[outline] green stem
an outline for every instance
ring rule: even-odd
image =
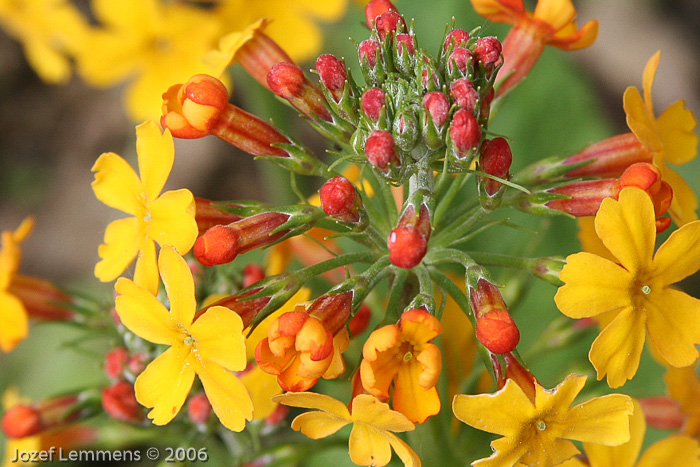
[[[398,268],[392,268],[394,271],[393,283],[391,285],[384,321],[394,322],[398,320],[401,313],[399,310],[400,301],[404,290],[404,286],[408,277],[408,272],[406,269]]]
[[[496,266],[514,268],[528,271],[537,277],[546,281],[556,286],[560,286],[564,284],[558,277],[558,273],[565,263],[563,258],[552,257],[530,258],[517,257],[501,254],[482,252],[468,252],[467,254],[475,261],[481,265],[490,266]]]
[[[451,207],[452,202],[456,196],[461,190],[465,182],[471,177],[471,173],[460,173],[452,180],[445,194],[441,196],[441,192],[445,183],[444,180],[451,178],[451,174],[448,173],[439,180],[436,190],[436,199],[439,199],[433,220],[433,225],[437,228],[445,215]]]
[[[453,221],[449,225],[437,232],[432,243],[438,247],[447,247],[459,239],[467,233],[491,211],[489,211],[480,206],[468,211]]]

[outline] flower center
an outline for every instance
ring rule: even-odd
[[[648,295],[650,294],[652,290],[650,286],[649,285],[645,285],[640,288],[640,289],[644,294]]]
[[[194,338],[188,335],[188,336],[184,338],[184,344],[190,346],[188,345],[193,345],[195,342]]]
[[[541,420],[537,420],[535,423],[537,430],[541,431],[545,431],[547,427],[545,421]]]

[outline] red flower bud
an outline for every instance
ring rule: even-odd
[[[378,54],[381,55],[381,50],[379,42],[372,40],[364,40],[359,44],[358,48],[358,52],[360,63],[366,63],[369,68],[374,68],[377,63],[377,58]]]
[[[198,235],[201,235],[210,228],[216,225],[227,224],[241,219],[241,216],[232,214],[216,206],[223,204],[206,199],[197,197],[195,197],[195,218],[198,228]],[[226,204],[226,206],[235,207],[234,205]]]
[[[120,378],[129,360],[129,354],[126,348],[119,347],[109,351],[106,356],[104,365],[106,374],[110,379],[115,380]]]
[[[367,22],[368,27],[372,30],[375,19],[380,15],[390,10],[397,11],[396,7],[393,4],[390,0],[371,0],[366,6],[365,11],[365,15]]]
[[[650,426],[658,429],[669,430],[677,430],[681,429],[685,422],[686,417],[677,401],[674,400],[667,396],[652,396],[639,399],[639,401],[643,410],[646,422]]]
[[[422,102],[424,107],[427,111],[436,127],[439,128],[443,126],[447,120],[449,112],[450,106],[449,102],[445,94],[436,91],[428,93],[424,96]]]
[[[360,218],[358,207],[359,198],[356,190],[353,184],[347,179],[341,176],[330,179],[320,188],[320,198],[321,206],[325,213],[335,217],[344,222],[357,222]]]
[[[193,423],[202,425],[207,423],[212,411],[212,407],[205,393],[201,392],[189,398],[187,405],[187,410],[188,416]]]
[[[464,158],[469,154],[471,150],[477,147],[481,139],[481,130],[477,121],[472,113],[463,109],[459,109],[454,113],[449,130],[450,138],[455,149],[456,156],[459,158]]]
[[[495,36],[486,36],[478,39],[473,48],[474,54],[486,73],[490,75],[501,60],[502,44]]]
[[[427,240],[415,226],[396,227],[389,235],[387,244],[388,244],[390,262],[396,266],[406,269],[410,269],[420,264],[427,251]]]
[[[243,280],[242,284],[244,288],[249,286],[265,278],[265,273],[261,266],[256,263],[248,263],[243,270]]]
[[[402,34],[397,34],[396,38],[397,48],[399,54],[403,54],[404,51],[410,55],[414,55],[415,51],[414,41],[414,37],[412,35],[404,33],[400,33]]]
[[[479,94],[474,87],[473,83],[467,78],[461,78],[454,81],[450,86],[450,93],[456,103],[459,107],[468,111],[474,114],[476,109],[476,104],[479,98]]]
[[[343,61],[330,54],[323,54],[318,57],[315,65],[321,81],[325,87],[329,90],[335,101],[337,102],[341,99],[347,78],[347,70]]]
[[[362,96],[361,101],[362,108],[365,114],[374,122],[378,121],[380,117],[382,107],[386,106],[385,95],[382,89],[376,87],[368,89]]]
[[[401,24],[403,32],[407,30],[406,24],[402,16],[394,10],[390,10],[384,13],[383,13],[375,18],[375,26],[379,36],[382,41],[386,40],[387,36],[397,32]]]
[[[508,311],[504,310],[494,310],[484,315],[477,320],[476,331],[476,337],[483,345],[493,353],[498,354],[502,354],[512,351],[519,344],[520,335],[519,331]]]
[[[28,436],[32,436],[38,433],[42,430],[42,425],[41,414],[37,409],[24,405],[16,405],[5,412],[2,418],[2,430],[8,438],[23,438]]]
[[[381,130],[377,130],[372,132],[365,143],[365,152],[368,159],[371,164],[383,171],[387,170],[389,165],[393,163],[398,165],[399,161],[394,139],[391,133]]]
[[[229,309],[241,317],[244,329],[248,327],[259,313],[270,301],[270,297],[264,296],[253,299],[244,299],[250,295],[259,292],[262,288],[258,288],[243,294],[228,296],[212,304],[197,311],[195,315],[195,321],[210,308],[216,306],[222,306]]]
[[[268,74],[267,79],[270,89],[277,95],[287,100],[296,109],[309,118],[317,118],[329,122],[333,120],[325,105],[326,103],[324,96],[306,77],[300,67],[295,64],[287,62],[282,62],[274,65]]]
[[[507,179],[512,161],[512,153],[509,145],[506,139],[501,137],[489,140],[484,140],[480,149],[479,165],[482,171],[486,173],[500,178]],[[484,180],[484,186],[487,193],[492,196],[499,190],[502,185],[500,182],[488,178]]]
[[[113,418],[121,421],[137,423],[143,419],[140,406],[136,399],[133,386],[129,383],[125,381],[120,381],[111,386],[104,388],[102,392],[102,406],[106,413]]]
[[[465,47],[470,37],[468,32],[462,29],[454,29],[449,32],[445,39],[444,44],[444,50],[446,51],[452,43],[455,48],[460,47]]]
[[[468,71],[467,68],[469,62],[473,57],[472,53],[467,49],[463,47],[457,47],[451,54],[448,59],[448,63],[447,65],[449,73],[454,73],[455,65],[462,74],[467,74]]]
[[[365,304],[363,304],[352,319],[348,322],[348,326],[349,330],[351,336],[357,336],[364,332],[368,326],[371,315],[371,309]]]

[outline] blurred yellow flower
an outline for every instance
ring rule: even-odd
[[[153,294],[157,292],[159,285],[155,244],[173,246],[182,256],[190,250],[196,239],[198,230],[194,217],[195,211],[194,197],[189,190],[183,189],[161,193],[174,162],[174,145],[169,130],[162,133],[155,122],[149,121],[136,127],[138,163],[141,179],[124,159],[114,153],[105,153],[100,156],[91,170],[96,173],[92,186],[97,198],[109,206],[135,216],[114,221],[106,228],[104,244],[100,245],[98,253],[101,259],[95,267],[95,276],[103,282],[114,280],[123,273],[138,254],[133,280]]]
[[[604,396],[570,407],[574,400],[585,384],[586,376],[570,375],[553,390],[547,390],[538,384],[535,385],[535,401],[531,401],[514,380],[508,379],[504,387],[494,394],[456,395],[453,401],[453,410],[456,417],[463,422],[478,429],[504,436],[490,443],[495,454],[487,458],[476,461],[472,465],[482,467],[501,467],[521,464],[548,467],[558,465],[580,452],[570,440],[614,446],[629,442],[629,417],[633,409],[632,401],[627,395],[613,394]]]
[[[193,322],[196,310],[194,282],[186,261],[171,247],[162,247],[159,258],[159,267],[170,305],[170,311],[147,290],[127,278],[119,278],[114,289],[119,295],[116,299],[116,310],[123,324],[138,336],[150,342],[171,346],[149,364],[136,380],[134,386],[137,400],[143,405],[152,409],[148,415],[157,426],[167,424],[176,416],[185,401],[197,373],[212,407],[222,424],[233,431],[244,430],[246,421],[252,419],[253,407],[249,394],[244,385],[231,371],[240,371],[246,368],[246,352],[242,321],[239,315],[225,307],[215,306],[209,308]]]
[[[414,451],[394,433],[414,430],[415,426],[401,413],[391,410],[387,404],[381,402],[373,396],[366,394],[360,394],[353,399],[350,410],[341,402],[327,395],[308,392],[288,393],[273,397],[274,401],[290,406],[317,410],[299,415],[292,421],[292,428],[313,439],[324,438],[333,434],[348,424],[353,425],[349,440],[349,452],[352,461],[357,465],[382,467],[390,462],[392,447],[406,467],[420,467],[421,463],[420,459]]]
[[[35,222],[31,217],[25,219],[15,231],[3,231],[1,237],[0,262],[0,324],[0,350],[7,352],[11,351],[28,334],[28,317],[26,308],[22,301],[8,290],[17,272],[21,259],[21,252],[20,245],[30,233]]]
[[[656,232],[654,208],[649,196],[643,191],[635,188],[625,188],[620,194],[619,201],[609,198],[604,200],[595,220],[595,230],[605,246],[618,261],[611,261],[591,253],[583,252],[569,256],[559,278],[565,283],[555,295],[555,302],[563,314],[575,319],[600,316],[607,324],[591,347],[589,358],[597,371],[598,380],[607,374],[608,385],[618,387],[634,376],[637,370],[647,330],[653,347],[665,362],[674,367],[682,367],[692,364],[699,356],[695,345],[700,343],[700,301],[669,286],[700,270],[700,222],[689,223],[673,233],[654,255]]]

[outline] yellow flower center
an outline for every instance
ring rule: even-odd
[[[195,343],[195,339],[189,335],[185,337],[183,342],[184,342],[185,345],[192,345]]]
[[[652,289],[651,288],[649,285],[645,285],[640,288],[640,289],[644,294],[648,295],[650,294]]]
[[[545,421],[541,420],[537,420],[535,423],[535,427],[540,431],[545,431],[547,427]]]
[[[399,347],[398,355],[402,356],[402,362],[406,363],[410,362],[413,358],[415,354],[415,349],[412,343],[408,341],[403,341]]]

